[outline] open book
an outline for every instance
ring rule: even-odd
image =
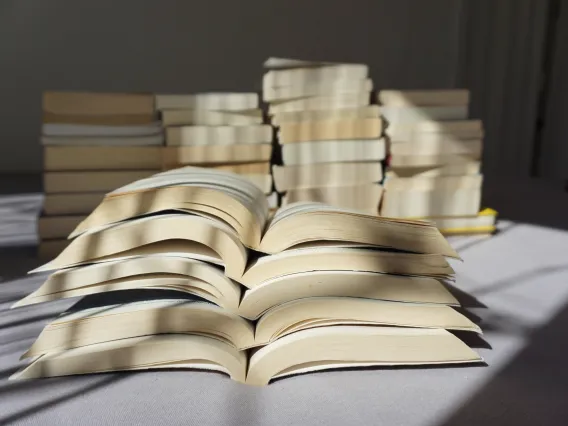
[[[445,257],[459,257],[433,225],[427,222],[398,220],[363,215],[356,212],[315,203],[300,203],[285,207],[269,218],[265,194],[245,179],[224,171],[188,167],[154,175],[114,191],[72,232],[73,241],[55,260],[35,270],[52,272],[42,286],[14,306],[22,306],[69,297],[86,296],[78,305],[47,326],[24,356],[33,361],[13,378],[27,378],[149,368],[189,368],[222,370],[238,381],[261,385],[274,378],[309,371],[341,367],[482,362],[480,357],[451,331],[482,332],[471,320],[452,308],[460,304],[444,284],[455,274]]]

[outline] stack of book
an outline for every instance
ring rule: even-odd
[[[444,233],[481,232],[492,232],[495,228],[496,213],[488,208],[480,213],[483,177],[480,171],[484,132],[482,121],[469,119],[469,92],[465,90],[438,90],[406,91],[384,90],[377,93],[382,113],[388,123],[385,133],[390,141],[389,167],[384,182],[385,191],[381,207],[381,214],[388,217],[424,218],[434,221]]]
[[[42,258],[52,257],[59,253],[67,244],[66,236],[100,203],[106,192],[132,181],[150,176],[161,168],[161,146],[163,142],[163,134],[155,112],[153,95],[148,94],[48,92],[43,95],[43,121],[41,141],[44,151],[44,173],[43,177],[45,197],[42,214],[38,221],[39,253]]]
[[[483,360],[466,342],[468,336],[482,332],[475,323],[451,307],[460,304],[443,282],[454,275],[445,257],[458,257],[438,230],[430,223],[381,218],[318,203],[296,203],[282,208],[269,220],[268,204],[264,193],[245,178],[223,171],[187,167],[170,173],[166,182],[163,173],[137,182],[110,193],[86,220],[72,232],[73,242],[55,259],[37,270],[53,272],[44,284],[16,306],[86,295],[76,306],[48,325],[24,356],[32,362],[12,377],[21,379],[123,370],[191,368],[223,371],[236,381],[263,386],[274,378],[323,369],[370,366],[479,363]],[[462,332],[465,341],[456,334]]]
[[[381,162],[385,157],[385,143],[382,137],[382,123],[378,106],[369,104],[372,81],[368,77],[368,66],[363,64],[312,62],[278,58],[271,58],[263,64],[267,71],[263,78],[263,98],[269,105],[268,113],[274,126],[278,128],[278,141],[281,147],[281,165],[274,165],[273,170],[276,190],[283,194],[282,205],[302,201],[315,201],[377,214],[382,191],[379,182],[383,179]]]
[[[259,96],[255,93],[201,93],[184,95],[174,94],[156,96],[156,108],[162,113],[162,123],[165,128],[166,144],[164,151],[164,169],[171,169],[187,165],[194,165],[228,171],[244,176],[261,189],[267,196],[272,207],[276,208],[277,197],[272,192],[273,183],[270,168],[273,134],[271,126],[263,124],[264,118],[259,105]]]

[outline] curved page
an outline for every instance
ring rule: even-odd
[[[258,245],[263,228],[268,216],[268,207],[266,199],[262,191],[247,179],[232,173],[213,169],[204,169],[192,167],[184,167],[152,176],[129,184],[109,194],[87,219],[81,223],[71,235],[76,236],[91,229],[144,215],[171,210],[177,210],[207,215],[218,219],[234,228],[245,244],[252,246]]]
[[[196,260],[182,257],[173,253],[166,254],[152,254],[116,260],[105,261],[88,265],[60,270],[50,275],[44,283],[35,291],[14,305],[14,307],[75,296],[127,289],[148,288],[158,288],[162,286],[192,293],[198,292],[200,296],[228,309],[236,310],[240,301],[241,292],[240,286],[230,279],[226,277],[218,267]]]
[[[57,258],[32,272],[46,271],[65,268],[111,256],[134,255],[133,251],[144,246],[160,242],[186,240],[192,245],[196,243],[207,246],[212,250],[223,260],[226,275],[233,278],[241,277],[247,262],[247,251],[231,228],[216,221],[198,216],[178,214],[165,215],[146,217],[108,226],[95,232],[88,232],[73,240]]]
[[[467,331],[481,333],[481,329],[469,319],[449,306],[391,302],[367,299],[328,297],[320,297],[295,300],[275,307],[266,312],[256,324],[255,345],[265,345],[284,336],[304,329],[334,325],[361,324],[398,326],[403,327],[434,328]]]
[[[238,349],[254,345],[254,329],[251,323],[235,314],[212,304],[182,299],[176,300],[158,300],[101,306],[63,315],[47,325],[38,338],[22,358],[32,357],[51,352],[58,352],[69,349],[121,339],[161,334],[198,334],[213,337],[227,342]]]
[[[246,291],[240,305],[238,313],[242,316],[253,319],[257,318],[269,309],[275,306],[298,299],[312,297],[353,297],[408,302],[445,304],[450,305],[460,305],[447,289],[438,281],[432,278],[412,277],[364,272],[328,271],[319,272],[310,272],[287,275],[270,280],[251,290]]]
[[[177,334],[140,337],[91,345],[65,351],[43,355],[26,367],[12,376],[11,379],[26,379],[96,373],[115,371],[166,368],[183,368],[210,369],[225,372],[234,380],[244,382],[245,378],[247,362],[246,353],[239,351],[231,345],[218,339],[196,335],[187,335]]]
[[[253,385],[266,385],[272,378],[305,372],[333,368],[390,365],[411,365],[444,364],[482,362],[481,357],[460,340],[445,330],[388,327],[346,326],[336,326],[301,331],[282,338],[256,352],[250,359],[246,383]]]
[[[459,256],[432,223],[420,221],[411,221],[364,215],[348,209],[338,208],[317,203],[294,203],[278,211],[271,222],[262,239],[259,250],[266,253],[278,253],[299,244],[308,243],[315,243],[322,241],[351,242],[418,253],[437,254],[458,258]]]
[[[454,274],[454,271],[442,255],[414,254],[353,248],[348,249],[333,247],[317,247],[313,248],[291,249],[274,255],[261,257],[256,260],[248,267],[243,276],[239,281],[249,288],[253,288],[268,280],[279,276],[303,272],[340,270],[345,271],[360,271],[399,274],[427,276],[439,278],[446,278]]]

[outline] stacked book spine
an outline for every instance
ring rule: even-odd
[[[39,253],[42,258],[54,258],[68,243],[66,237],[100,202],[107,192],[126,183],[152,175],[161,167],[161,146],[163,142],[163,134],[155,112],[153,96],[149,94],[57,92],[46,92],[43,97],[43,120],[41,142],[44,152],[44,169],[43,180],[45,196],[42,214],[38,221]]]
[[[272,193],[273,184],[270,168],[273,134],[272,128],[264,123],[264,117],[259,105],[259,97],[257,93],[234,93],[212,92],[192,94],[168,94],[156,95],[156,107],[161,113],[166,140],[163,156],[163,166],[166,170],[188,165],[218,169],[236,173],[248,179],[263,191],[275,209],[277,198]]]
[[[125,370],[186,368],[221,370],[237,381],[253,385],[267,385],[272,379],[323,369],[390,366],[482,363],[482,359],[469,345],[482,330],[466,316],[452,308],[460,304],[447,285],[455,273],[445,257],[459,257],[435,227],[429,223],[384,218],[317,203],[299,203],[281,208],[271,220],[265,194],[247,179],[223,171],[186,167],[132,183],[108,194],[92,214],[73,231],[71,244],[54,260],[36,270],[51,273],[42,286],[15,305],[21,306],[80,296],[86,296],[71,309],[47,325],[33,345],[21,356],[31,362],[11,378],[22,379]]]
[[[372,85],[367,64],[312,62],[278,58],[271,58],[265,62],[266,73],[263,78],[263,99],[269,104],[268,111],[272,125],[278,129],[277,139],[282,151],[279,164],[272,166],[276,190],[282,194],[282,205],[303,201],[316,201],[377,215],[383,188],[378,184],[383,179],[381,162],[385,157],[385,143],[382,137],[383,124],[378,106],[370,104]]]
[[[381,215],[391,217],[431,219],[444,233],[473,232],[492,232],[495,222],[495,212],[487,209],[480,212],[483,176],[480,171],[484,132],[482,121],[469,119],[469,92],[465,90],[432,90],[410,91],[383,90],[378,93],[378,101],[388,125],[385,132],[390,142],[389,166],[384,183],[385,191],[381,207]]]

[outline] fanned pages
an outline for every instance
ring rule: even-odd
[[[158,243],[162,243],[162,250],[169,242],[188,241],[187,245],[193,250],[197,247],[204,246],[213,251],[224,263],[226,276],[237,278],[241,277],[247,262],[247,252],[233,228],[217,220],[213,220],[206,217],[183,214],[166,214],[156,217],[144,217],[125,222],[108,225],[100,229],[88,232],[73,240],[67,248],[55,259],[37,270],[39,272],[70,267],[99,260],[113,258],[123,258],[138,255],[139,249]]]
[[[103,343],[42,355],[21,371],[12,376],[12,379],[24,379],[129,370],[188,368],[220,371],[227,374],[236,381],[244,382],[246,377],[247,357],[245,352],[240,351],[230,344],[220,339],[191,334],[164,334],[109,341]]]
[[[241,350],[248,348],[267,345],[287,335],[306,329],[342,325],[365,325],[447,329],[480,333],[480,328],[464,316],[448,306],[389,302],[367,299],[328,297],[316,297],[297,300],[280,305],[266,312],[256,324],[256,331],[252,323],[226,310],[211,304],[191,299],[158,299],[97,306],[81,306],[81,310],[67,312],[47,325],[30,349],[23,354],[22,358],[36,357],[43,354],[103,343],[108,341],[132,338],[155,334],[197,334],[222,340]]]
[[[168,110],[193,109],[219,111],[234,111],[249,110],[258,108],[259,102],[258,94],[254,93],[211,93],[186,94],[188,95],[169,94],[157,95],[155,101],[157,110]]]
[[[21,358],[26,358],[69,349],[111,341],[155,334],[197,334],[215,337],[239,349],[255,346],[253,324],[230,311],[211,304],[189,299],[163,299],[84,308],[77,312],[65,313],[46,326],[36,341]],[[68,338],[74,333],[74,339]]]
[[[30,363],[11,377],[17,379],[168,368],[214,370],[228,374],[233,380],[252,385],[265,385],[276,378],[319,370],[368,366],[480,363],[482,359],[451,331],[481,334],[481,329],[456,307],[461,307],[450,284],[456,277],[446,257],[459,257],[432,222],[376,216],[382,191],[382,168],[367,157],[360,165],[354,161],[274,167],[278,189],[287,188],[283,196],[273,192],[269,161],[265,159],[220,164],[205,155],[209,168],[185,167],[151,175],[137,170],[142,179],[125,184],[126,175],[103,172],[60,172],[55,186],[63,193],[48,194],[44,211],[84,209],[77,197],[90,196],[90,203],[101,202],[88,216],[47,216],[40,218],[39,234],[46,238],[39,251],[62,250],[54,259],[31,272],[49,272],[41,286],[12,307],[16,308],[70,298],[82,299],[47,325],[23,356]],[[461,177],[444,168],[397,172],[406,177],[388,177],[388,196],[424,192],[437,187],[472,192],[481,181],[480,175]],[[376,118],[351,116],[344,119],[283,126],[284,132],[295,134],[286,147],[329,143],[316,139],[339,134],[375,137],[380,123]],[[201,124],[177,129],[190,138],[183,143],[206,144],[203,135],[249,135],[248,144],[227,143],[226,147],[271,145],[253,139],[250,129],[266,131],[265,125],[241,125],[237,131],[227,125],[211,127]],[[161,106],[174,107],[189,104],[242,106],[248,96],[209,94],[195,97],[162,97]],[[289,75],[305,77],[315,70],[327,76],[366,71],[358,65],[306,63],[304,71]],[[314,194],[336,206],[311,201],[292,203],[272,213],[278,202],[312,198]],[[298,63],[282,59],[271,64],[279,72],[296,71],[288,66]],[[80,188],[96,188],[99,192],[69,193],[74,175]],[[220,145],[171,147],[199,151],[201,155]],[[211,120],[223,120],[233,113],[212,110]],[[331,143],[349,145],[370,141],[342,139]],[[117,151],[99,151],[95,163]],[[55,205],[52,197],[69,197],[65,204]],[[402,206],[386,199],[382,209]],[[350,86],[347,82],[325,82],[329,85]],[[162,170],[167,169],[163,158],[159,158]],[[305,136],[317,140],[300,142]],[[384,142],[378,154],[384,157]],[[190,118],[205,117],[192,112]],[[430,177],[416,179],[422,172]],[[64,236],[76,225],[66,241]]]
[[[186,244],[179,240],[155,244],[154,247],[147,246],[137,250],[138,254],[115,259],[111,258],[97,263],[89,264],[85,266],[62,269],[50,275],[40,288],[18,302],[14,306],[21,306],[66,298],[111,291],[138,289],[167,289],[196,295],[235,312],[240,302],[241,290],[239,286],[223,274],[221,269],[208,263],[219,264],[223,262],[216,253],[204,246]],[[162,254],[157,250],[161,248],[170,250]]]
[[[271,221],[263,237],[259,250],[266,253],[277,253],[299,244],[321,241],[339,241],[386,247],[413,252],[424,253],[442,254],[451,257],[459,257],[443,237],[439,238],[439,231],[430,224],[422,222],[400,221],[387,218],[364,215],[352,210],[338,208],[316,203],[294,203],[280,209]]]
[[[245,125],[245,126],[262,124],[263,121],[262,110],[256,109],[233,111],[218,111],[199,109],[188,109],[174,110],[164,110],[162,113],[162,122],[164,126],[223,126],[227,125],[236,126]]]
[[[254,353],[250,359],[246,383],[253,385],[267,385],[271,379],[288,375],[333,368],[349,368],[365,366],[390,365],[417,365],[447,363],[463,363],[480,362],[481,358],[463,342],[445,330],[432,329],[378,327],[354,327],[338,326],[304,330],[282,338]]]
[[[425,255],[354,248],[346,252],[344,248],[336,247],[316,247],[287,250],[281,253],[270,256],[261,257],[251,263],[240,281],[245,286],[252,289],[273,278],[285,275],[314,271],[355,271],[427,276],[441,278],[447,278],[455,273],[443,256],[433,254]]]
[[[252,319],[256,319],[273,307],[298,299],[313,297],[347,297],[362,298],[402,302],[448,304],[457,306],[458,302],[448,289],[437,280],[432,278],[405,276],[367,272],[340,271],[339,270],[304,272],[279,276],[266,281],[250,290],[245,292],[238,311],[239,315]]]
[[[457,257],[456,253],[433,225],[421,222],[411,222],[364,215],[352,210],[337,208],[317,203],[295,203],[281,209],[267,226],[268,208],[265,195],[249,181],[232,174],[209,169],[184,168],[159,174],[151,178],[133,183],[110,194],[88,218],[79,225],[72,236],[122,221],[154,213],[174,210],[214,217],[225,222],[238,237],[244,245],[266,253],[277,253],[298,244],[319,241],[340,241],[379,246],[420,253],[440,254]],[[152,220],[143,220],[138,226],[138,230],[143,230],[145,226],[152,226]],[[128,223],[123,227],[128,230]]]
[[[224,372],[237,381],[253,385],[266,385],[274,378],[313,371],[337,368],[389,365],[414,365],[468,363],[481,362],[481,358],[463,342],[446,330],[437,329],[349,326],[334,326],[302,330],[284,337],[252,354],[247,370],[246,352],[239,351],[230,344],[215,338],[198,335],[170,334],[148,336],[116,340],[43,355],[12,377],[24,379],[126,370],[136,370],[152,368],[181,368],[210,369]]]

